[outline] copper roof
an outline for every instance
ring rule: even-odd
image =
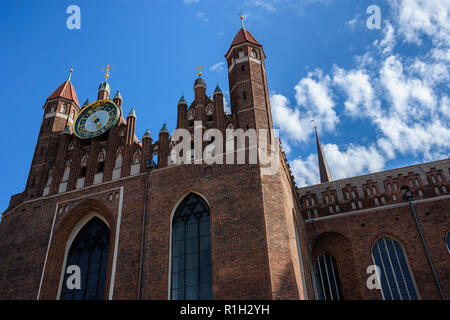
[[[252,36],[250,32],[243,28],[241,28],[235,37],[231,45],[232,46],[240,44],[245,42],[249,42],[259,46],[261,46],[261,44]]]
[[[229,52],[230,52],[232,47],[243,43],[248,42],[261,47],[263,46],[253,37],[251,33],[244,28],[241,28],[236,35],[228,51],[225,56],[228,56]]]
[[[59,86],[47,100],[49,100],[57,98],[62,98],[75,102],[76,105],[79,106],[79,103],[74,87],[70,81],[65,81],[64,83]]]

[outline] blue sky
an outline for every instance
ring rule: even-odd
[[[333,178],[341,178],[444,158],[449,156],[450,128],[449,68],[450,56],[450,3],[446,0],[394,0],[390,1],[362,0],[198,0],[106,1],[2,0],[0,4],[0,35],[3,43],[0,52],[0,95],[2,102],[3,121],[0,130],[1,158],[0,211],[6,209],[11,195],[23,191],[42,119],[45,100],[67,77],[69,66],[74,65],[72,80],[81,104],[86,99],[95,100],[99,83],[103,80],[102,68],[108,64],[114,65],[109,82],[114,93],[119,88],[124,99],[124,113],[135,107],[137,115],[136,135],[140,138],[148,127],[155,138],[164,121],[172,131],[176,124],[176,105],[181,94],[191,103],[193,96],[193,83],[196,77],[195,67],[201,64],[210,95],[218,82],[228,99],[228,82],[224,56],[240,26],[238,11],[244,12],[246,27],[264,47],[273,116],[298,185],[318,183],[315,143],[310,118],[315,115]],[[81,30],[69,30],[66,26],[66,9],[71,3],[81,7]],[[367,29],[367,7],[377,4],[381,10],[381,29]]]

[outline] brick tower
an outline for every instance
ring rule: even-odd
[[[262,129],[269,129],[273,128],[270,105],[265,65],[265,60],[266,56],[260,43],[242,25],[225,56],[228,64],[229,82],[232,115],[235,127],[244,129],[253,128],[257,130]]]
[[[48,169],[57,163],[60,140],[64,138],[62,134],[66,129],[70,134],[70,128],[80,109],[75,89],[69,78],[69,79],[61,84],[47,99],[44,105],[44,114],[28,178],[25,193],[25,198],[33,198],[39,196],[44,190],[50,178],[51,181],[51,175],[46,175]],[[62,169],[57,166],[50,174],[55,174],[57,169]]]

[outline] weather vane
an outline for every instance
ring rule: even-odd
[[[314,129],[318,130],[317,129],[317,127],[315,122],[314,115],[311,121],[314,125]]]
[[[71,65],[69,72],[68,82],[69,81],[71,81],[71,77],[73,70],[73,65]]]
[[[242,11],[240,11],[239,14],[241,22],[241,28],[244,29],[244,22],[243,24],[244,17]]]
[[[109,66],[111,65],[107,64],[107,67],[103,68],[102,71],[106,71],[105,76],[105,81],[106,83],[109,77],[110,71],[110,69],[114,68],[114,66]]]
[[[197,70],[198,70],[198,76],[201,77],[202,75],[201,69],[205,68],[204,67],[200,65],[196,68],[194,69]]]

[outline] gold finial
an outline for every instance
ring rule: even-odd
[[[244,22],[243,24],[244,17],[242,11],[239,12],[241,23],[241,28],[244,29]]]
[[[71,65],[69,72],[68,82],[69,81],[71,81],[71,75],[73,71],[73,65]]]
[[[114,66],[109,66],[111,65],[107,64],[107,67],[103,68],[102,71],[106,71],[105,76],[105,81],[106,83],[109,77],[110,69],[114,68]]]
[[[198,70],[198,76],[201,77],[202,75],[201,69],[205,68],[204,67],[200,65],[196,68],[194,69],[197,70]]]

